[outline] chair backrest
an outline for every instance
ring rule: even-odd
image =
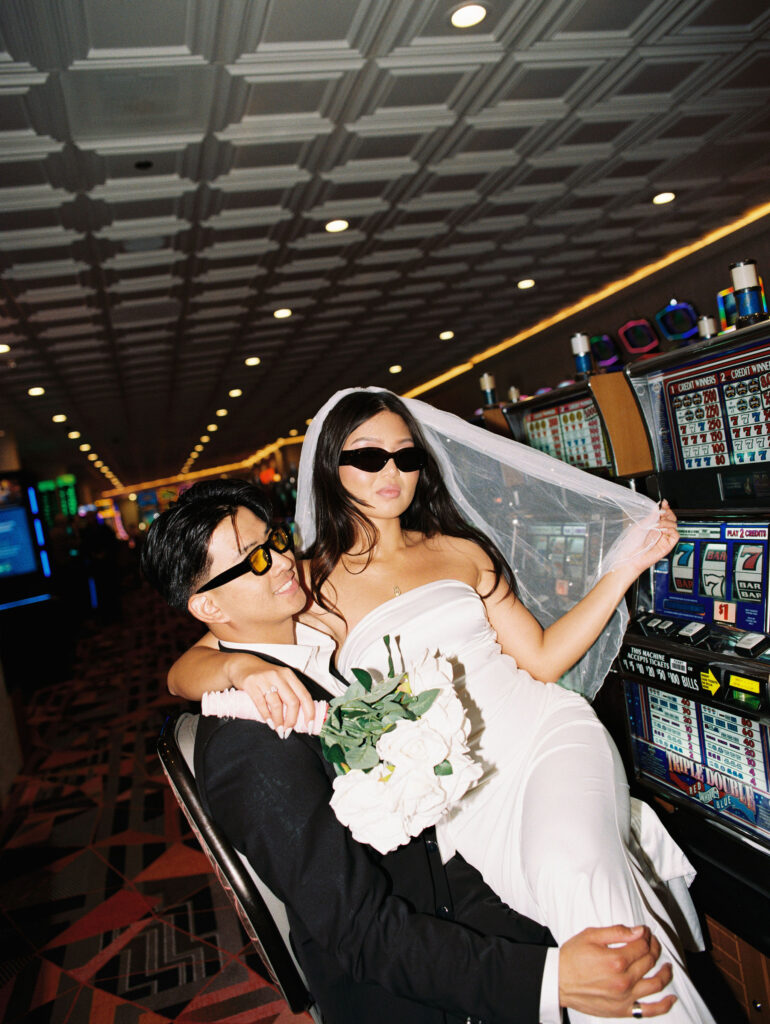
[[[176,798],[223,888],[233,904],[244,928],[278,989],[293,1013],[308,1011],[317,1024],[322,1024],[320,1013],[308,989],[305,977],[294,955],[289,939],[289,926],[284,904],[275,896],[259,877],[245,857],[236,850],[206,812],[200,800],[195,780],[193,754],[199,716],[184,712],[177,719],[167,718],[157,743],[157,751],[164,771]]]

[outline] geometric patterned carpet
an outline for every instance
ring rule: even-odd
[[[12,789],[0,825],[0,1020],[7,1024],[161,1024],[165,1022],[234,1024],[310,1022],[308,1015],[293,1015],[263,975],[264,969],[191,832],[162,773],[154,746],[167,710],[181,706],[166,690],[165,675],[172,661],[200,635],[201,628],[169,608],[145,585],[124,595],[122,620],[79,640],[73,679],[33,692],[25,706],[25,764]]]

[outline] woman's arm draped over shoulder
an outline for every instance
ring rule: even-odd
[[[190,701],[199,701],[206,691],[220,691],[234,688],[243,690],[249,694],[261,715],[278,726],[293,728],[296,723],[300,707],[304,707],[305,715],[312,717],[314,711],[312,699],[292,670],[287,667],[270,664],[249,653],[219,651],[217,640],[210,632],[177,659],[169,671],[167,682],[169,692]]]
[[[489,620],[496,632],[503,651],[514,657],[518,665],[543,682],[554,682],[578,661],[601,634],[616,608],[635,579],[646,569],[665,556],[674,546],[678,538],[676,517],[664,501],[658,526],[641,540],[639,552],[631,556],[619,567],[603,576],[586,596],[554,623],[544,629],[531,613],[501,584],[484,600]],[[480,565],[480,580],[477,588],[482,595],[488,594],[493,578],[490,568]]]

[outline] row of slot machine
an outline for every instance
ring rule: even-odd
[[[618,741],[639,795],[658,798],[670,812],[666,822],[706,880],[708,913],[767,957],[770,953],[770,548],[770,322],[632,363],[619,372],[589,375],[585,380],[518,403],[488,405],[483,411],[486,426],[588,471],[611,477],[658,500],[667,498],[678,515],[680,539],[670,555],[640,579],[629,596],[630,623],[610,680],[599,695],[615,694],[600,712]],[[592,575],[602,543],[590,522],[580,536],[565,536],[558,525],[533,523],[534,543],[553,565],[553,600]]]

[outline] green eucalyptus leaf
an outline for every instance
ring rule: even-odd
[[[367,671],[357,668],[353,668],[352,672],[356,679],[361,685],[367,693],[371,690],[372,684],[372,677]]]
[[[334,765],[341,764],[345,761],[345,752],[342,746],[336,743],[332,744],[327,744],[322,741],[322,749],[325,759]]]
[[[393,659],[390,644],[390,637],[391,636],[387,635],[382,638],[385,644],[388,652],[388,673],[389,677],[393,677],[395,674]]]
[[[453,774],[453,769],[450,760],[446,759],[435,766],[433,770],[436,776],[448,776]]]
[[[349,752],[349,756],[347,762],[351,769],[356,769],[367,770],[376,766],[379,762],[379,757],[374,747],[366,746],[361,748],[357,748]]]
[[[413,698],[410,702],[408,706],[411,712],[419,717],[426,713],[433,704],[440,691],[437,687],[433,689],[424,691]]]

